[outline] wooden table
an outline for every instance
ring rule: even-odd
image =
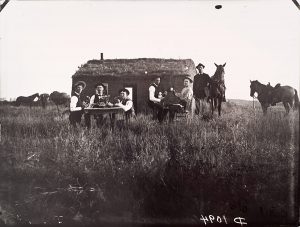
[[[120,107],[105,107],[101,108],[85,108],[84,111],[85,114],[96,115],[110,114],[111,126],[113,129],[114,127],[116,119],[115,116],[117,114],[123,115],[125,111]]]
[[[105,107],[103,108],[85,108],[84,111],[86,113],[88,113],[92,115],[103,114],[107,114],[107,113],[111,114],[113,113],[117,114],[124,113],[124,110],[120,107]]]

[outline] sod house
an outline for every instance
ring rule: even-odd
[[[99,82],[104,83],[111,98],[118,96],[118,90],[124,87],[130,91],[130,96],[133,100],[136,112],[147,111],[148,107],[147,102],[149,97],[148,93],[148,89],[151,83],[157,76],[161,76],[161,90],[167,89],[172,86],[179,93],[183,87],[183,79],[187,76],[193,78],[196,73],[195,64],[191,59],[180,59],[182,60],[168,59],[141,58],[139,59],[116,59],[94,60],[90,60],[79,68],[72,77],[72,85],[79,81],[83,81],[86,83],[86,87],[83,91],[82,95],[87,96],[92,96],[94,93],[94,85]]]

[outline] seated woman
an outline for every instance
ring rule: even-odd
[[[189,85],[194,82],[193,81],[191,78],[187,77],[184,80],[184,87],[181,92],[181,98],[186,101],[186,107],[185,109],[190,112],[191,111],[191,107],[193,95],[193,90],[191,86]]]

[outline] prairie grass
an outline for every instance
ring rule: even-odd
[[[75,130],[69,126],[68,118],[58,115],[56,108],[50,106],[46,111],[38,107],[29,108],[0,106],[1,139],[0,146],[0,176],[3,181],[1,190],[10,189],[9,195],[0,199],[10,212],[10,218],[5,219],[7,223],[39,222],[56,223],[62,221],[66,223],[77,222],[91,223],[101,220],[121,220],[138,221],[146,219],[171,220],[175,218],[196,222],[201,215],[213,214],[218,215],[225,214],[231,217],[242,215],[252,221],[275,220],[289,220],[293,219],[285,209],[290,206],[289,184],[291,180],[292,163],[299,151],[299,112],[295,111],[286,116],[280,108],[272,110],[267,116],[263,116],[261,110],[231,102],[225,104],[222,117],[215,116],[211,121],[204,121],[196,117],[190,121],[181,120],[171,124],[159,124],[153,121],[146,115],[138,115],[137,119],[126,125],[117,125],[114,131],[105,125],[101,128],[94,128],[87,130],[83,127]]]

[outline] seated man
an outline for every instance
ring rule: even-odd
[[[175,113],[182,112],[183,112],[186,107],[187,103],[186,101],[175,95],[175,92],[173,88],[171,87],[168,92],[167,94],[162,101],[162,105],[169,110],[169,122],[170,122],[174,121]]]
[[[90,102],[90,107],[100,108],[101,107],[105,107],[107,105],[109,96],[108,97],[107,92],[104,84],[100,83],[97,83],[95,86],[95,94],[91,97]]]
[[[120,89],[119,92],[120,96],[118,97],[117,102],[115,105],[121,107],[125,112],[125,117],[127,123],[132,117],[135,117],[135,113],[133,103],[133,101],[128,97],[130,92],[127,89],[123,88],[124,89]]]
[[[149,99],[148,103],[151,109],[153,109],[153,120],[159,119],[159,122],[162,122],[167,112],[164,110],[162,105],[161,104],[161,100],[163,99],[162,95],[162,91],[159,91],[160,77],[156,77],[153,83],[150,85],[149,90]]]
[[[108,104],[107,103],[108,98],[106,89],[104,84],[101,83],[97,83],[95,86],[95,94],[90,98],[89,107],[92,108],[99,108],[104,107]],[[99,127],[103,124],[104,118],[105,117],[101,114],[97,114],[99,115],[94,115],[95,120],[96,118],[96,123],[97,127]],[[90,115],[87,116],[90,118]]]
[[[81,96],[81,93],[86,86],[85,82],[81,81],[79,81],[74,85],[71,97],[70,104],[70,112],[69,119],[70,123],[74,128],[78,123],[80,126],[82,115],[84,115],[86,125],[89,129],[90,125],[89,116],[85,114],[83,114],[83,109],[86,107],[88,107],[88,105],[85,101]]]

